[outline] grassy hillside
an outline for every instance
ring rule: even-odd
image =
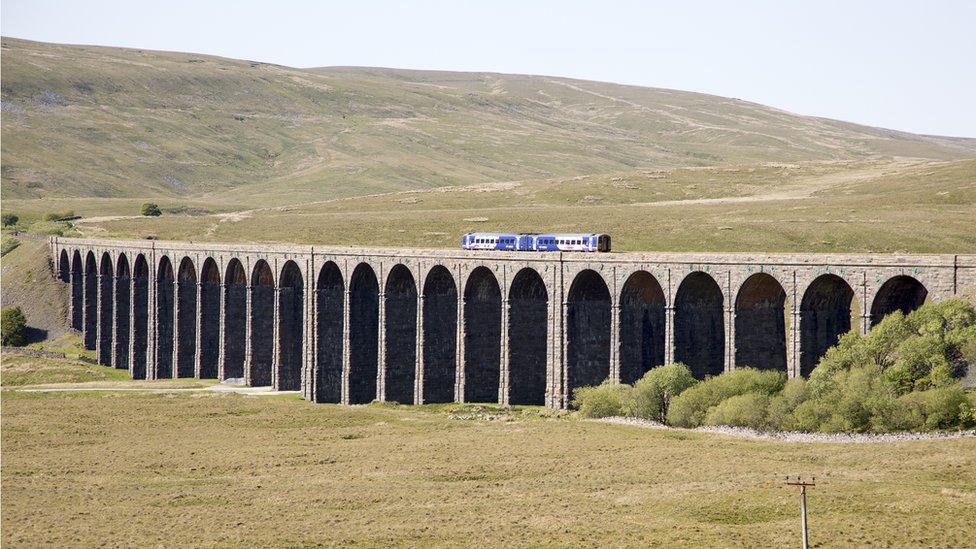
[[[156,198],[230,206],[292,204],[366,194],[457,185],[572,177],[648,169],[772,162],[859,160],[891,156],[951,159],[976,157],[976,140],[929,137],[797,115],[739,100],[694,93],[535,76],[355,68],[300,69],[199,55],[101,47],[58,45],[2,38],[2,181],[4,198]]]
[[[613,236],[615,250],[976,253],[976,161],[901,161],[813,163],[657,170],[447,188],[335,200],[293,206],[250,209],[229,214],[201,215],[165,215],[159,218],[105,219],[79,223],[77,227],[87,235],[223,241],[282,242],[345,245],[384,245],[456,248],[459,234],[473,230],[570,231],[606,231]]]
[[[797,547],[800,527],[797,491],[782,484],[784,475],[816,476],[817,486],[809,492],[811,542],[816,546],[971,546],[972,507],[976,490],[976,438],[860,444],[811,444],[749,440],[702,433],[654,430],[576,420],[537,409],[504,411],[492,406],[463,405],[403,407],[312,405],[293,396],[260,398],[174,390],[166,395],[134,392],[131,388],[158,389],[164,382],[115,383],[120,392],[22,392],[7,387],[8,369],[23,377],[33,365],[27,360],[4,360],[3,546],[96,545],[107,539],[120,545],[328,546],[726,546]]]

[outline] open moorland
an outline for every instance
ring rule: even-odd
[[[798,493],[782,484],[785,474],[818,477],[810,496],[811,536],[815,546],[967,546],[973,538],[971,510],[976,502],[976,439],[853,444],[818,444],[744,440],[715,434],[652,430],[580,420],[570,415],[532,408],[502,411],[488,405],[405,407],[311,405],[294,396],[256,397],[202,391],[191,383],[167,393],[153,394],[123,389],[173,386],[171,382],[119,382],[111,370],[63,361],[6,356],[3,363],[3,545],[11,547],[47,545],[349,545],[372,546],[409,545],[593,545],[797,546],[799,533]],[[74,383],[47,386],[89,391],[24,392],[21,384],[66,381]]]

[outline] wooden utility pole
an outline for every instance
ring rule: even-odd
[[[802,538],[802,549],[808,549],[809,545],[808,534],[807,510],[806,501],[806,488],[815,486],[815,476],[809,482],[803,481],[798,475],[795,480],[791,480],[788,475],[786,478],[786,484],[790,486],[800,486],[801,514]]]

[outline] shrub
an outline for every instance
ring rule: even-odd
[[[726,425],[752,428],[758,430],[768,430],[767,413],[770,403],[770,398],[767,394],[755,393],[748,393],[730,397],[724,400],[716,406],[710,408],[705,417],[704,424],[709,425]]]
[[[572,405],[580,410],[583,417],[594,418],[617,416],[623,416],[629,406],[630,394],[632,389],[629,385],[614,383],[604,383],[594,387],[581,387],[576,389],[573,394]]]
[[[12,226],[17,224],[19,220],[18,216],[14,214],[9,213],[7,214],[3,214],[0,216],[0,220],[3,226]]]
[[[786,378],[784,373],[776,371],[764,371],[752,368],[739,368],[703,381],[684,391],[671,402],[667,417],[669,424],[684,427],[696,427],[702,424],[710,408],[716,406],[729,397],[751,393],[756,393],[769,396],[783,388]]]
[[[73,218],[74,214],[73,210],[67,210],[62,212],[49,212],[45,214],[43,220],[46,221],[61,221]]]
[[[161,216],[161,211],[156,203],[143,203],[140,209],[141,215],[146,216]]]
[[[3,308],[0,312],[0,339],[2,339],[2,345],[21,346],[26,343],[26,319],[20,307]]]
[[[628,415],[664,422],[671,402],[674,398],[685,390],[697,383],[690,370],[686,365],[679,363],[674,363],[653,368],[634,384]]]
[[[789,431],[798,430],[799,426],[794,415],[795,410],[809,398],[809,390],[806,380],[802,378],[788,380],[782,390],[770,399],[767,415],[767,421],[770,429]]]

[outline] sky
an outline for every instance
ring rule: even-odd
[[[302,67],[345,65],[537,74],[695,91],[752,101],[795,112],[920,133],[976,137],[976,1],[726,1],[505,1],[326,1],[174,0],[148,2],[99,0],[1,0],[0,27],[3,35],[49,42],[104,45],[202,53]]]

